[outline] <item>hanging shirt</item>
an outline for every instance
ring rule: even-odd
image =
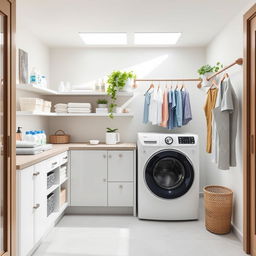
[[[214,119],[216,126],[217,135],[216,152],[217,155],[215,157],[217,160],[219,169],[226,170],[231,166],[236,166],[236,140],[237,130],[238,108],[238,101],[236,95],[229,78],[228,78],[221,83],[217,99],[216,106],[213,111]]]
[[[173,129],[174,127],[174,117],[176,106],[176,101],[175,94],[173,90],[170,90],[168,94],[169,106],[169,116],[168,125],[168,129]]]
[[[168,103],[168,92],[166,87],[163,94],[162,114],[162,119],[161,126],[163,127],[167,127],[167,123],[169,118],[169,113],[168,108],[169,110]]]
[[[149,91],[145,93],[144,104],[144,110],[143,119],[143,123],[146,124],[149,122],[149,110],[151,95],[152,92],[149,92]]]
[[[174,93],[175,94],[176,106],[174,116],[174,127],[181,127],[182,125],[183,108],[182,107],[182,98],[181,91],[179,90],[175,90]]]
[[[153,89],[153,92],[151,93],[149,109],[149,114],[148,121],[152,123],[154,125],[158,124],[157,123],[157,89]]]
[[[219,89],[215,88],[213,89],[209,89],[207,93],[207,97],[206,102],[204,107],[205,117],[206,115],[207,131],[207,143],[206,152],[211,153],[212,149],[212,110],[215,106],[218,90]]]
[[[161,125],[162,121],[162,113],[163,97],[163,93],[161,88],[158,88],[157,93],[157,125]]]
[[[182,118],[183,116],[182,121],[182,125],[185,125],[189,123],[192,119],[192,114],[190,102],[190,99],[188,91],[184,90],[186,91],[181,91],[182,97],[182,101],[183,113]]]

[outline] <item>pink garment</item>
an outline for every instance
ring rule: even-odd
[[[167,127],[168,120],[169,116],[168,103],[168,96],[167,87],[164,91],[163,97],[162,112],[162,121],[160,125],[160,126],[165,127]]]

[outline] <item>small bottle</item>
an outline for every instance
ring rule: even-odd
[[[33,67],[30,75],[30,83],[34,85],[37,85],[38,83],[38,73],[35,67]]]
[[[47,142],[47,138],[44,130],[40,132],[42,132],[42,143],[44,146]]]
[[[16,141],[22,141],[22,133],[21,128],[23,127],[18,127],[16,134]]]
[[[32,138],[31,137],[30,131],[27,131],[25,132],[24,141],[31,141]]]

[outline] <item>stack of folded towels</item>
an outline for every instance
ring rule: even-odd
[[[68,109],[67,107],[68,113],[91,113],[91,104],[89,103],[68,103]]]
[[[55,111],[57,113],[67,113],[68,111],[68,104],[61,103],[57,103],[59,104],[54,105]]]

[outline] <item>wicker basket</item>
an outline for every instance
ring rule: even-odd
[[[64,134],[66,133],[62,130],[57,130],[54,135],[50,135],[49,138],[50,143],[55,144],[65,144],[70,143],[70,135]]]
[[[232,205],[233,203],[233,191],[228,188],[221,186],[206,186],[204,189],[204,193],[205,215],[205,225],[207,230],[213,233],[218,234],[225,234],[230,232],[231,230]]]

